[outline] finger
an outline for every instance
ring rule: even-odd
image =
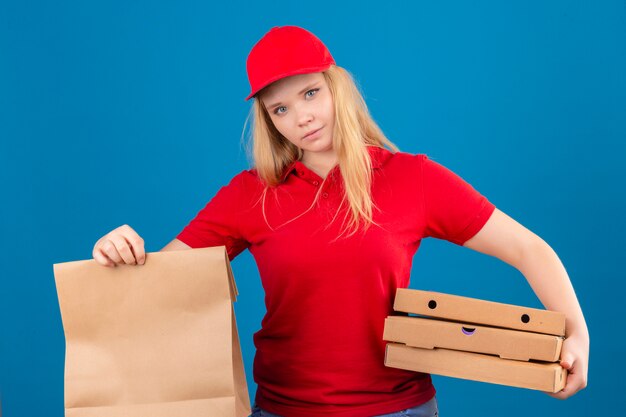
[[[547,395],[560,400],[564,400],[568,398],[569,396],[562,390],[556,393],[549,393],[548,391]]]
[[[582,389],[585,385],[582,374],[578,372],[574,367],[568,373],[565,387],[560,391],[556,393],[549,393],[547,394],[555,398],[564,400],[572,396]]]
[[[581,388],[580,383],[575,381],[568,378],[567,384],[562,390],[558,392],[553,394],[548,394],[558,399],[564,400],[572,396],[578,392]]]
[[[546,393],[550,396],[558,399],[563,400],[567,399],[570,395],[570,391],[569,384],[572,382],[568,381],[565,387],[559,391],[555,393]]]
[[[573,355],[566,352],[560,362],[560,365],[566,369],[573,369],[575,364],[575,359]]]
[[[117,251],[123,260],[123,262],[127,264],[132,265],[136,264],[136,260],[128,242],[123,235],[117,234],[113,234],[108,238],[114,245]]]
[[[121,264],[125,263],[118,251],[115,245],[111,240],[107,238],[101,242],[100,249],[103,254],[116,264]]]
[[[127,225],[124,225],[119,228],[120,232],[126,241],[127,241],[134,258],[138,264],[143,264],[145,261],[145,256],[144,241],[134,229]]]
[[[93,256],[96,261],[103,266],[112,267],[116,266],[116,264],[104,254],[102,253],[100,249],[96,249],[93,253]]]
[[[132,236],[126,238],[135,259],[136,259],[137,263],[141,265],[145,263],[145,254],[144,243],[143,239],[137,235],[136,236]]]

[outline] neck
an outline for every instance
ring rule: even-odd
[[[323,178],[326,178],[327,174],[337,165],[338,161],[337,156],[335,151],[331,149],[323,152],[305,152],[302,157],[301,161],[303,164]]]

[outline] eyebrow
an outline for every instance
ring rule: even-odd
[[[320,83],[320,81],[316,81],[316,82],[310,84],[300,91],[298,94],[299,95],[303,94],[303,93],[312,88],[316,86]],[[273,108],[281,104],[282,104],[282,102],[278,102],[271,105],[267,106],[267,108]]]

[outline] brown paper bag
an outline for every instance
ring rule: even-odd
[[[116,267],[105,267],[92,260],[54,264],[54,272],[66,343],[65,372],[65,408],[67,417],[179,417],[247,417],[250,413],[250,405],[233,304],[238,293],[224,246],[198,249],[147,253],[145,265],[120,265]]]

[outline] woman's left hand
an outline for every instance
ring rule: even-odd
[[[585,335],[571,335],[564,340],[562,347],[560,365],[564,368],[568,370],[568,374],[565,387],[560,391],[556,393],[546,393],[552,397],[563,400],[572,396],[587,386],[588,361],[589,357],[589,336]]]

